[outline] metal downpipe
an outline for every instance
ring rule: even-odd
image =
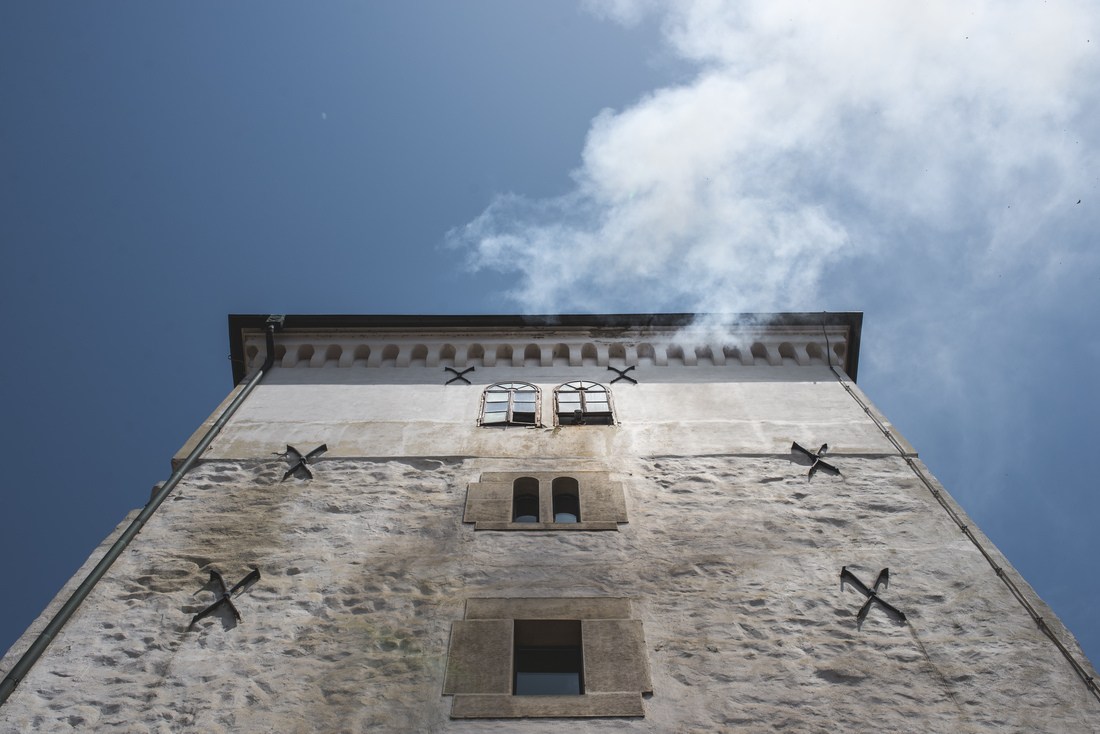
[[[9,672],[0,684],[0,706],[2,706],[92,590],[184,476],[194,465],[274,363],[274,332],[283,326],[284,316],[268,316],[266,327],[266,355],[264,363],[227,407],[186,458],[165,483],[150,499],[141,512],[128,526]]]

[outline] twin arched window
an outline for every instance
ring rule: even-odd
[[[503,382],[491,385],[484,391],[480,424],[484,426],[499,426],[516,425],[539,426],[540,390],[532,384],[520,382]],[[584,381],[573,381],[561,385],[554,390],[556,424],[564,426],[571,425],[614,425],[614,420],[609,389],[599,383]]]
[[[574,477],[555,477],[551,484],[551,513],[554,523],[563,524],[577,523],[581,521],[579,483]],[[540,490],[538,478],[530,477],[519,477],[513,483],[513,502],[512,523],[540,523]]]

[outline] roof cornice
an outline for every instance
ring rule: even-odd
[[[535,346],[537,364],[548,365],[555,359],[554,347],[565,346],[570,364],[594,357],[601,366],[620,356],[627,365],[647,356],[648,348],[654,348],[654,365],[695,365],[698,357],[716,364],[783,364],[793,358],[798,365],[822,363],[827,343],[834,353],[833,362],[856,380],[863,313],[859,312],[789,312],[766,314],[667,314],[413,315],[287,315],[278,337],[280,345],[276,364],[280,366],[407,366],[423,358],[425,366],[436,366],[449,359],[458,367],[476,363],[489,366],[502,359],[521,367]],[[234,383],[239,382],[253,366],[268,315],[229,315],[229,331]]]

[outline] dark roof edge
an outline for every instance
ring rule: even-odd
[[[712,319],[720,323],[754,322],[763,325],[813,326],[824,325],[850,327],[845,369],[848,376],[855,382],[857,375],[863,312],[784,312],[780,313],[715,314],[672,313],[622,314],[455,315],[327,315],[315,314],[285,315],[284,330],[407,328],[414,329],[480,327],[514,328],[548,326],[611,328],[664,327],[688,326],[697,320]],[[243,348],[243,330],[264,330],[268,314],[229,314],[228,321],[234,385],[245,377],[245,362]]]

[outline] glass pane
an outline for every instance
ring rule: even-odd
[[[558,673],[548,672],[534,672],[516,671],[516,688],[515,695],[580,695],[580,674],[575,672]]]
[[[559,393],[558,400],[559,404],[579,404],[581,399],[579,393],[567,393],[563,394]]]
[[[501,392],[497,393],[493,392],[487,392],[485,398],[487,402],[507,402],[509,393],[505,392]]]
[[[489,413],[506,412],[507,408],[507,403],[491,403],[487,402],[485,406],[485,412]]]
[[[573,494],[562,493],[553,495],[553,511],[555,515],[555,522],[574,523],[578,522],[579,518],[579,500],[577,496]]]
[[[538,523],[538,519],[539,501],[537,495],[521,495],[514,498],[513,517],[513,522],[522,523]]]
[[[483,425],[501,423],[506,423],[506,413],[486,413],[484,416],[482,421]]]
[[[572,648],[516,648],[515,695],[581,695],[581,649]]]

